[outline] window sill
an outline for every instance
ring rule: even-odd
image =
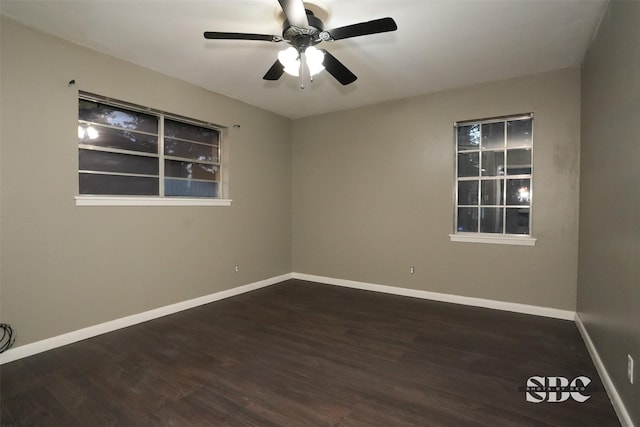
[[[75,196],[76,206],[231,206],[232,199],[195,198],[165,197],[166,198],[154,197],[133,197],[95,196]]]
[[[528,246],[534,246],[537,239],[529,236],[504,236],[480,234],[449,234],[450,241],[455,242],[482,243]]]

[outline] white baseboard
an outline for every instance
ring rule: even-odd
[[[365,290],[417,298],[464,305],[488,308],[507,311],[573,321],[575,317],[575,311],[515,303],[441,293],[384,285],[361,282],[299,273],[294,272],[291,276],[295,279]]]
[[[600,357],[598,352],[579,315],[576,313],[575,318],[575,322],[588,350],[608,395],[611,401],[615,411],[621,423],[622,427],[634,427],[634,424],[629,413],[626,408],[609,374]]]
[[[0,355],[0,365],[43,352],[49,350],[127,327],[213,302],[272,285],[292,278],[292,274],[290,273],[241,286],[158,308],[106,322],[28,344],[9,349]]]

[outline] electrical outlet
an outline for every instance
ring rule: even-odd
[[[239,272],[239,265],[236,264],[234,268],[234,269],[236,273]]]
[[[631,384],[635,383],[634,382],[634,361],[631,355],[629,353],[628,355],[628,368],[627,370],[628,378]]]
[[[409,270],[410,274],[414,274],[415,273],[415,269],[412,265],[410,268],[409,266]]]

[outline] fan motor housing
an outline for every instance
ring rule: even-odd
[[[309,26],[303,27],[292,26],[287,19],[284,20],[283,27],[283,39],[287,41],[299,50],[303,50],[307,47],[318,44],[321,40],[319,35],[324,29],[324,25],[322,21],[314,15],[308,8],[306,11]]]

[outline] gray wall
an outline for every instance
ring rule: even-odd
[[[609,6],[598,33],[585,58],[582,71],[582,127],[579,264],[577,310],[635,424],[640,425],[640,174],[640,133],[638,129],[640,112],[640,1],[612,1]],[[635,385],[631,385],[627,379],[627,354],[631,354],[635,361]]]
[[[293,267],[295,272],[467,296],[571,310],[575,309],[577,275],[580,81],[579,69],[575,68],[434,94],[293,121]],[[537,242],[536,247],[450,242],[448,235],[452,232],[454,156],[453,121],[534,112],[534,199],[533,228]],[[415,266],[415,275],[409,275],[409,266]]]
[[[137,66],[31,30],[3,17],[1,25],[1,231],[0,320],[12,324],[18,332],[18,346],[80,328],[291,272],[291,157],[289,120]],[[75,207],[74,197],[77,193],[77,97],[79,89],[230,127],[240,123],[241,129],[229,129],[231,207]],[[76,79],[76,87],[67,87],[70,79]],[[239,274],[232,268],[239,263]]]

